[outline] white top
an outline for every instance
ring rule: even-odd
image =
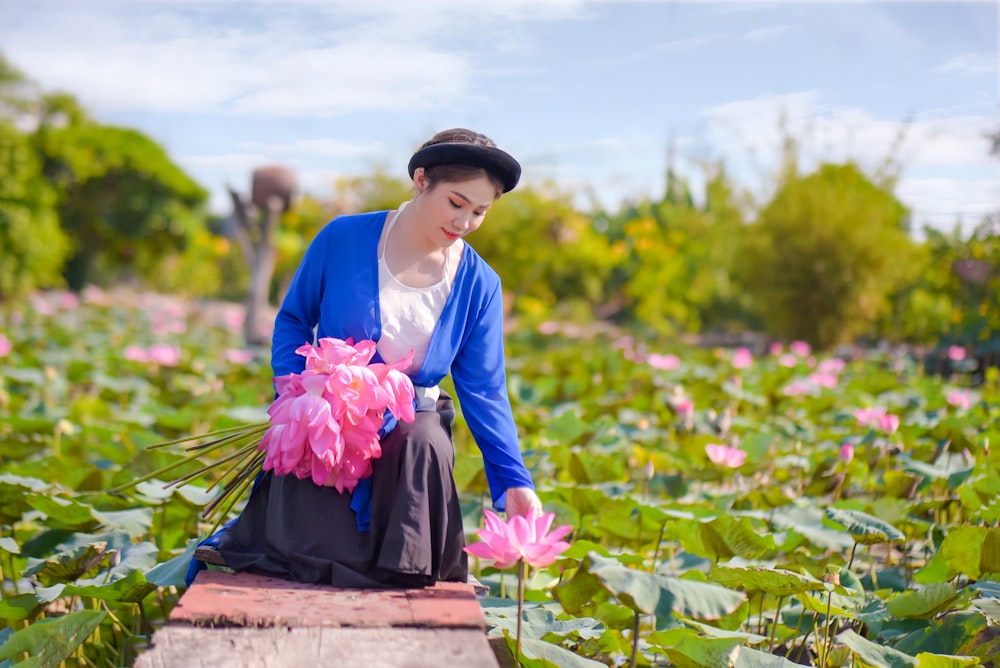
[[[413,349],[414,355],[410,366],[402,371],[409,374],[419,370],[427,353],[430,341],[451,290],[450,246],[446,251],[444,271],[441,280],[431,286],[419,288],[408,286],[399,281],[387,265],[385,257],[392,230],[402,206],[388,222],[384,239],[378,256],[380,309],[382,333],[376,347],[383,360],[387,362],[394,362],[403,358]],[[428,388],[416,388],[418,409],[434,409],[439,392],[438,387]]]

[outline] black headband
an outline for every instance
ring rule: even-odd
[[[412,178],[416,169],[421,167],[426,168],[444,164],[459,164],[482,168],[502,182],[504,194],[515,188],[520,178],[521,166],[511,155],[497,148],[465,143],[440,143],[421,148],[411,158],[408,165],[409,176]]]

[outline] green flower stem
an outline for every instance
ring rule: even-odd
[[[525,581],[526,577],[526,564],[523,558],[518,561],[518,601],[516,635],[516,657],[518,666],[521,666],[522,646],[522,625]]]
[[[271,425],[264,423],[227,436],[204,443],[187,446],[184,451],[191,452],[199,451],[206,452],[214,451],[223,445],[232,446],[238,446],[245,442],[252,441],[259,443],[260,437],[267,429]]]
[[[785,596],[779,596],[778,602],[773,622],[769,644],[768,652],[772,654],[776,633],[776,629],[778,622],[782,605],[785,598]]]
[[[640,625],[640,614],[638,611],[634,611],[634,615],[632,633],[632,645],[629,668],[635,668],[637,663],[639,633]]]
[[[165,487],[169,487],[181,485],[191,480],[228,462],[245,458],[248,450],[255,450],[256,446],[252,444],[246,446],[242,449],[215,462],[205,465],[190,473],[175,479],[166,484]]]
[[[262,427],[262,425],[265,430],[269,423],[263,423],[245,424],[221,429],[210,432],[188,436],[147,446],[148,450],[163,448],[172,445],[194,441],[200,441],[206,438],[237,432],[241,432]]]

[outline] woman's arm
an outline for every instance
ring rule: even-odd
[[[275,320],[272,342],[272,368],[275,376],[301,372],[305,365],[305,358],[295,353],[296,349],[306,343],[314,343],[314,330],[319,320],[320,310],[325,288],[325,271],[330,224],[321,230],[310,244],[295,274]]]
[[[534,485],[522,457],[507,390],[503,338],[503,314],[500,287],[498,283],[473,323],[467,339],[451,368],[457,396],[463,415],[478,446],[483,454],[485,470],[494,506],[501,511],[507,509],[506,492],[512,488],[526,488],[533,491]]]

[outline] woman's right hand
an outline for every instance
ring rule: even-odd
[[[543,510],[541,502],[532,488],[528,487],[514,487],[506,489],[505,507],[508,518],[518,515],[531,519],[536,518],[543,514]]]

